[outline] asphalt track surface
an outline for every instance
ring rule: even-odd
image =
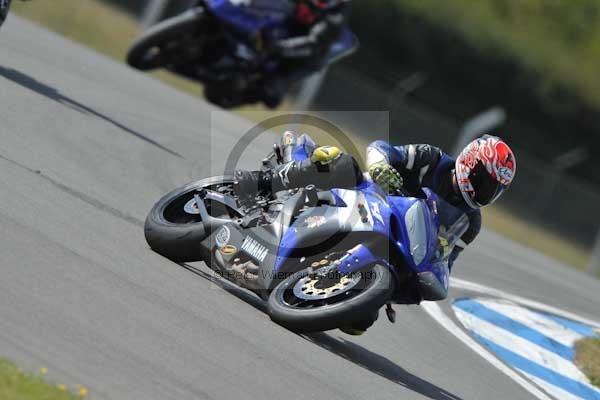
[[[94,399],[434,399],[528,399],[532,396],[434,322],[420,306],[398,307],[398,322],[392,326],[383,317],[365,336],[354,338],[337,331],[302,337],[273,324],[261,309],[261,304],[239,291],[224,288],[151,252],[144,241],[142,223],[148,210],[161,195],[180,184],[208,175],[222,160],[210,155],[212,146],[226,154],[250,123],[230,114],[224,123],[210,121],[214,107],[13,16],[0,31],[0,354],[31,370],[47,366],[52,381],[86,385]],[[600,283],[490,232],[483,232],[476,246],[468,250],[455,270],[457,277],[508,291],[594,319],[600,319]],[[261,146],[249,146],[247,157],[258,161],[273,138],[265,137]],[[455,289],[451,297],[463,295]]]

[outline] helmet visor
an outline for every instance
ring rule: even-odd
[[[502,194],[505,190],[506,186],[502,185],[498,180],[491,176],[481,161],[479,161],[469,174],[469,179],[474,190],[474,194],[473,199],[476,204],[480,206],[484,206],[495,202]]]

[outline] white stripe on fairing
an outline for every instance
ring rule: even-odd
[[[468,335],[447,316],[435,302],[428,302],[426,301],[421,303],[421,307],[438,323],[476,353],[521,386],[531,394],[540,400],[552,400],[548,395],[543,392],[505,364],[500,361],[481,345]]]
[[[513,303],[503,302],[495,300],[485,299],[474,299],[478,302],[493,310],[525,325],[549,337],[566,346],[572,347],[576,341],[584,337],[578,333],[566,328],[552,320],[532,311]]]
[[[540,378],[520,370],[519,371],[525,376],[544,390],[549,394],[561,400],[582,400],[582,398],[574,395]]]
[[[493,288],[482,285],[472,282],[456,278],[450,278],[452,287],[486,294],[505,299],[545,312],[558,315],[563,317],[589,325],[595,328],[600,328],[600,323],[554,307],[515,295]]]
[[[411,170],[413,167],[415,159],[415,146],[413,145],[409,145],[408,148],[408,159],[406,167],[407,170]]]
[[[464,325],[466,329],[477,335],[509,350],[531,361],[565,376],[583,383],[589,383],[584,374],[571,362],[531,342],[511,333],[508,331],[475,316],[456,307],[453,307],[455,313],[460,322]]]

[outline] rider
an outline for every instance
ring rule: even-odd
[[[469,220],[469,227],[452,251],[449,260],[450,269],[458,256],[478,235],[481,227],[481,217],[480,208],[493,203],[509,188],[516,171],[516,160],[510,147],[499,137],[485,135],[473,141],[454,159],[437,147],[426,144],[412,144],[401,146],[393,146],[384,141],[376,141],[370,144],[367,150],[367,163],[369,174],[373,180],[389,193],[395,193],[403,189],[413,196],[419,193],[421,187],[428,187],[450,204],[464,211]]]

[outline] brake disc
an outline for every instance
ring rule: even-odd
[[[322,300],[337,296],[350,290],[356,286],[361,281],[361,274],[355,274],[350,276],[344,275],[340,275],[339,279],[337,278],[332,279],[330,274],[335,272],[331,272],[322,277],[316,274],[312,274],[297,281],[293,288],[293,292],[296,297],[305,300]],[[339,275],[336,271],[335,273]]]

